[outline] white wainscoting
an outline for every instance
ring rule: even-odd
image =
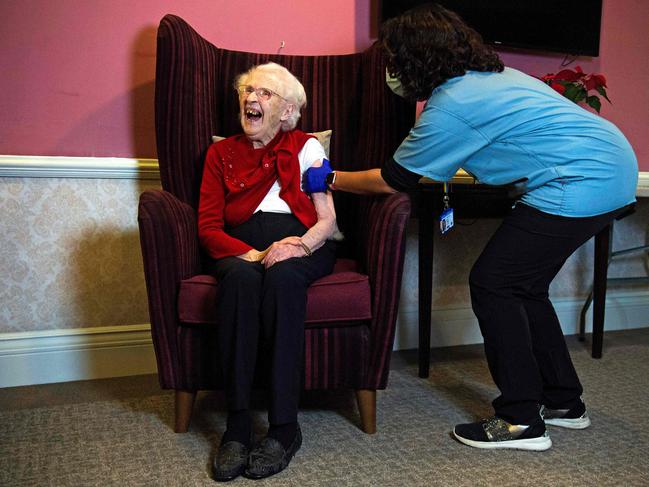
[[[8,333],[0,333],[0,387],[5,387],[155,373],[156,368],[149,324],[144,324]],[[0,156],[0,177],[40,178],[145,179],[159,179],[158,163],[155,159],[99,158],[83,157]],[[441,347],[482,342],[475,318],[471,310],[466,308],[434,309],[432,317],[432,347]],[[605,330],[617,330],[649,326],[649,293],[608,293]],[[416,306],[401,307],[394,350],[412,349],[417,347],[418,326]],[[583,304],[581,300],[555,300],[555,305],[565,333],[577,334],[579,313]],[[649,197],[649,172],[640,173],[637,196]]]
[[[11,332],[11,322],[0,323],[0,387],[4,387],[154,373],[156,369],[149,324],[137,325],[122,325],[81,328],[61,328],[64,324],[49,324],[41,326],[37,323],[32,323],[29,329],[38,331]],[[0,177],[7,181],[13,178],[45,178],[53,180],[63,178],[104,180],[159,180],[158,160],[154,159],[107,157],[68,157],[20,155],[0,155]],[[134,218],[127,228],[122,228],[126,232],[137,231]],[[109,231],[114,231],[116,223],[111,219]],[[55,329],[42,330],[47,326],[59,326]]]

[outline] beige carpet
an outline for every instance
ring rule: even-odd
[[[489,401],[496,395],[479,347],[466,347],[434,352],[430,379],[418,379],[416,365],[407,353],[395,361],[388,389],[378,395],[378,434],[370,436],[357,429],[358,418],[351,394],[310,394],[305,398],[300,418],[305,442],[288,469],[275,477],[258,482],[238,478],[230,485],[334,486],[520,486],[649,486],[649,425],[647,407],[649,396],[649,328],[615,344],[607,334],[604,358],[592,360],[583,344],[572,343],[572,354],[586,391],[584,397],[594,424],[582,432],[551,428],[553,448],[546,452],[487,451],[468,448],[449,436],[454,424],[490,414]],[[190,432],[183,434],[172,433],[173,395],[154,387],[129,393],[77,394],[61,399],[51,384],[45,397],[46,407],[21,399],[21,390],[0,390],[0,425],[0,486],[46,485],[59,486],[189,486],[216,485],[209,477],[209,463],[224,427],[223,399],[215,393],[201,393]],[[261,436],[265,427],[265,411],[256,412],[256,429]],[[101,388],[101,380],[89,387]]]

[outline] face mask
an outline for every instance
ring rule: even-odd
[[[388,70],[386,68],[386,83],[391,90],[397,95],[404,98],[404,93],[401,81],[397,78],[390,75]]]

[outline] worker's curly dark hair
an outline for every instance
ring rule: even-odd
[[[428,99],[433,89],[451,78],[463,75],[469,70],[485,72],[502,72],[504,66],[497,53],[483,43],[481,36],[471,28],[456,14],[434,3],[430,3],[411,9],[399,16],[388,20],[381,26],[379,41],[386,55],[388,72],[392,75],[400,79],[405,97],[413,101]]]

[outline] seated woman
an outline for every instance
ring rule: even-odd
[[[212,144],[207,153],[200,195],[199,214],[199,236],[202,245],[212,259],[212,269],[219,282],[217,307],[221,322],[218,329],[219,354],[224,375],[228,408],[227,427],[213,465],[213,477],[220,482],[230,480],[242,474],[250,478],[268,477],[284,469],[301,445],[302,439],[297,417],[301,378],[307,289],[313,281],[330,273],[335,260],[333,242],[327,241],[336,231],[335,214],[331,194],[314,194],[312,200],[301,189],[301,175],[308,167],[321,165],[326,153],[315,137],[295,129],[302,107],[307,103],[303,85],[285,68],[273,62],[254,67],[236,78],[235,85],[239,95],[240,117],[243,133]],[[252,425],[249,409],[251,392],[258,351],[265,360],[269,386],[269,429],[265,438],[252,450]]]

